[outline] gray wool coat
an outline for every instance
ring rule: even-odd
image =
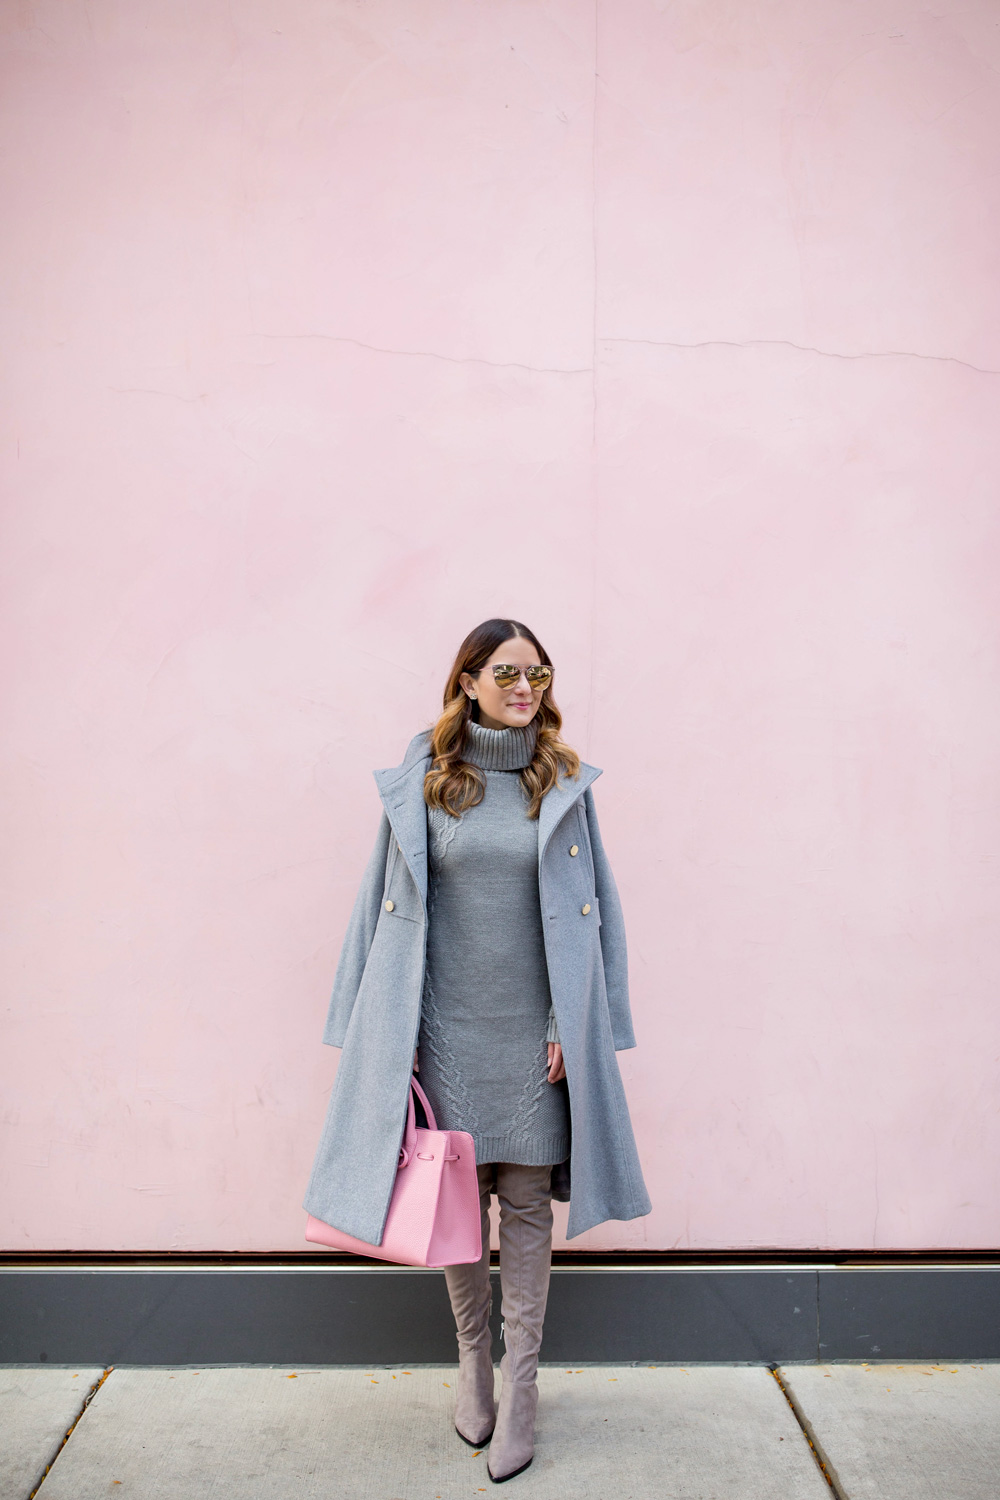
[[[419,1031],[427,930],[427,822],[422,783],[430,763],[428,734],[415,736],[400,767],[374,772],[385,812],[345,937],[323,1040],[343,1049],[305,1201],[308,1213],[370,1244],[381,1243],[404,1128],[410,1075]],[[628,998],[625,930],[616,886],[601,842],[591,788],[601,771],[583,763],[577,779],[564,779],[543,798],[538,824],[540,893],[550,990],[565,1062],[571,1119],[569,1238],[609,1219],[630,1220],[650,1212],[615,1052],[635,1046]]]

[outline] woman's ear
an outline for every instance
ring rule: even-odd
[[[478,695],[474,677],[470,674],[466,672],[460,675],[460,683],[469,698],[475,699]]]

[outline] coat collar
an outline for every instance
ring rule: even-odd
[[[548,843],[557,826],[571,806],[576,802],[602,773],[600,769],[581,761],[579,774],[575,779],[563,778],[543,798],[539,814],[538,827],[538,854],[540,867]]]
[[[373,775],[391,828],[419,892],[425,911],[427,900],[427,834],[426,807],[423,796],[423,782],[431,760],[428,734],[423,733],[411,741],[401,766],[374,771]]]
[[[400,766],[375,771],[373,775],[392,830],[426,908],[427,894],[427,824],[423,788],[424,779],[430,763],[429,734],[423,733],[413,739]],[[549,840],[564,815],[602,773],[600,769],[582,762],[578,778],[563,778],[543,799],[538,822],[538,856],[540,865]]]

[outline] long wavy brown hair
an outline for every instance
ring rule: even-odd
[[[433,728],[431,738],[432,764],[424,779],[424,798],[428,806],[440,807],[455,818],[481,801],[486,791],[483,771],[462,759],[467,742],[469,721],[478,720],[478,702],[469,699],[460,683],[462,673],[477,674],[501,644],[517,636],[533,644],[542,664],[552,666],[551,660],[536,636],[527,626],[514,620],[493,618],[477,626],[462,642],[449,675],[443,697],[443,711]],[[563,719],[553,699],[551,682],[544,692],[532,722],[539,726],[533,760],[521,772],[520,781],[529,799],[528,817],[537,820],[543,797],[557,783],[561,773],[576,778],[580,767],[580,757],[559,737]]]

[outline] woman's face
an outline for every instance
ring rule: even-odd
[[[522,727],[531,722],[541,703],[542,690],[533,690],[523,673],[512,687],[502,688],[495,682],[492,669],[494,665],[514,665],[522,667],[541,664],[537,649],[527,639],[512,637],[495,650],[484,667],[477,674],[463,673],[459,681],[468,696],[479,702],[479,721],[484,727],[498,730],[510,727]]]

